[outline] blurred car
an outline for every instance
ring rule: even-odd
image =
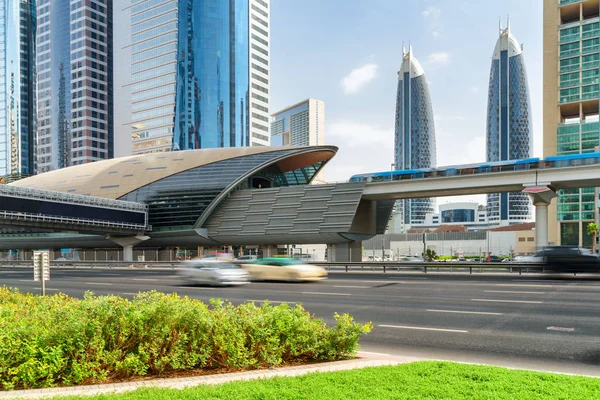
[[[600,270],[600,258],[589,249],[565,246],[550,246],[543,249],[543,259],[547,269],[551,271],[560,272],[594,272]]]
[[[516,262],[523,263],[543,263],[544,261],[543,252],[539,251],[531,255],[521,256],[519,256],[515,257],[514,261]]]
[[[252,280],[269,280],[302,281],[313,281],[327,279],[327,271],[320,266],[306,264],[293,258],[264,258],[252,263],[246,264],[242,264],[242,268],[248,272]]]
[[[256,255],[244,255],[240,256],[234,261],[239,264],[242,263],[250,263],[258,260],[258,256]]]
[[[229,285],[239,285],[248,284],[250,280],[250,276],[248,272],[230,262],[218,260],[211,258],[204,258],[185,261],[180,264],[177,270],[178,274],[188,281],[205,284],[222,286]]]
[[[420,258],[415,256],[402,256],[398,258],[399,263],[400,262],[409,262],[420,263],[424,262],[423,259]]]

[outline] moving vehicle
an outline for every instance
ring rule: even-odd
[[[178,274],[188,281],[196,283],[200,283],[219,286],[232,285],[239,285],[248,284],[250,280],[250,276],[248,272],[230,262],[218,260],[211,258],[201,258],[182,262],[177,269]]]
[[[327,279],[327,271],[320,266],[306,264],[293,258],[264,258],[250,264],[242,264],[242,268],[248,272],[252,280],[299,281],[312,281]]]
[[[398,262],[405,262],[416,263],[420,263],[424,262],[423,259],[415,256],[402,256],[398,258]]]
[[[559,168],[573,166],[600,164],[600,152],[594,152],[590,153],[578,154],[559,156],[550,156],[544,159],[532,158],[480,163],[432,168],[387,171],[361,174],[354,175],[350,178],[350,182],[383,182],[392,180],[394,181],[410,179],[424,179],[436,177],[470,175],[522,170],[553,168]]]
[[[546,269],[556,272],[596,272],[600,270],[600,258],[589,249],[565,246],[553,246],[544,248],[543,253],[543,257]]]

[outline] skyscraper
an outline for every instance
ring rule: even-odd
[[[428,85],[423,69],[418,61],[412,54],[412,47],[407,53],[403,48],[403,61],[398,76],[395,119],[395,169],[431,168],[436,166],[436,153],[435,130],[432,106]],[[434,198],[422,198],[418,199],[397,201],[403,216],[404,225],[422,224],[425,220],[425,215],[434,212]]]
[[[113,157],[113,145],[112,40],[112,0],[91,0],[87,3],[74,0],[38,0],[37,14],[38,22],[37,52],[38,62],[38,152],[37,156],[38,172],[44,172],[69,166],[106,159]]]
[[[291,145],[296,146],[319,145],[325,144],[325,101],[308,98],[308,99],[277,112],[272,115],[271,130],[271,145],[276,146]]]
[[[510,26],[504,29],[500,28],[499,37],[496,43],[492,59],[489,83],[486,138],[487,152],[487,161],[492,162],[527,158],[532,156],[532,127],[529,88],[521,46],[510,32]],[[531,210],[530,201],[527,194],[519,192],[511,193],[489,194],[487,203],[488,221],[493,224],[506,225],[512,223],[521,223],[531,219]]]
[[[599,127],[600,41],[600,6],[598,0],[562,0],[543,2],[543,37],[544,41],[543,76],[543,156],[564,155],[592,152],[599,143],[600,132]],[[559,190],[558,197],[549,207],[548,236],[549,243],[591,247],[593,238],[587,234],[587,224],[594,221],[597,206],[594,196],[594,188],[581,188],[581,189]]]
[[[132,154],[199,148],[269,145],[269,0],[233,0],[229,1],[189,0],[136,1],[120,6],[115,41],[116,51],[119,55],[119,63],[130,64],[122,68],[115,87],[117,101],[124,103],[124,108],[116,112],[116,123],[132,141]],[[127,137],[120,137],[118,141],[126,146]]]
[[[0,0],[0,176],[10,175],[15,176],[35,174],[36,170],[36,93],[35,53],[36,23],[36,0]]]

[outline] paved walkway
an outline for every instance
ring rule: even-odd
[[[412,362],[422,360],[417,358],[390,356],[364,352],[359,354],[357,359],[323,363],[261,370],[257,370],[235,373],[208,375],[194,377],[174,378],[95,385],[26,390],[20,390],[5,392],[0,392],[0,399],[15,399],[48,398],[56,396],[75,396],[120,393],[134,390],[140,387],[155,387],[179,389],[205,384],[220,384],[233,381],[284,376],[296,376],[314,372],[328,372],[397,364]]]

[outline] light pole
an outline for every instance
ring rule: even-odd
[[[396,164],[394,163],[391,164],[390,177],[390,181],[394,180],[393,179],[393,172],[396,166]]]

